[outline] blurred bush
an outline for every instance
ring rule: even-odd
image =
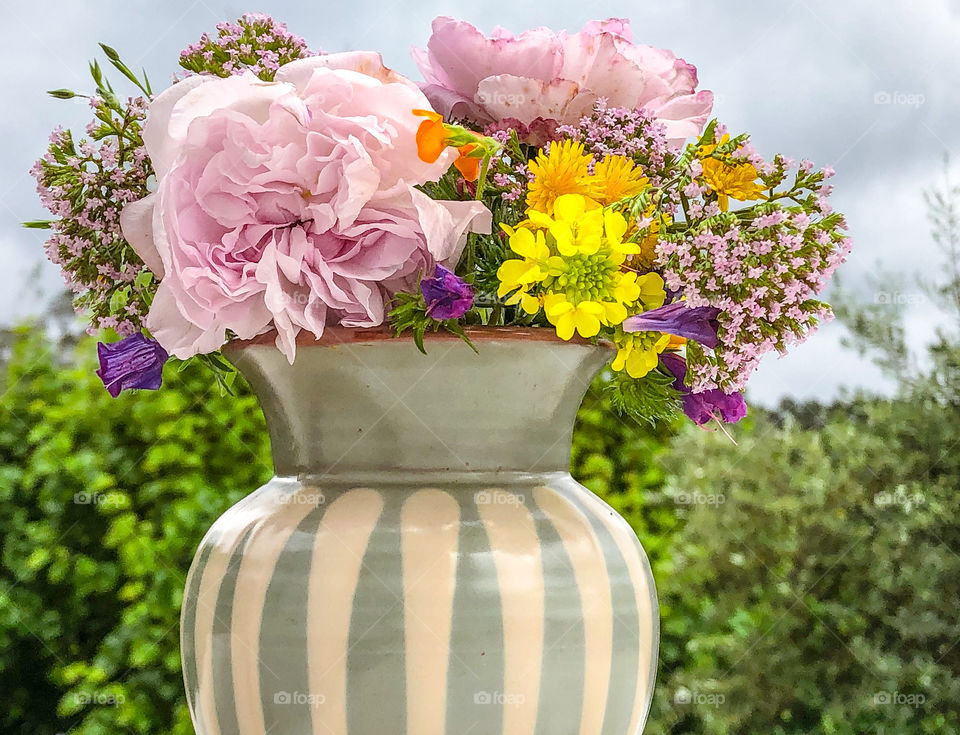
[[[178,648],[178,619],[185,576],[201,536],[222,512],[264,481],[269,463],[261,414],[252,396],[221,397],[204,371],[167,372],[168,389],[113,400],[96,377],[93,342],[84,340],[74,354],[32,332],[14,334],[0,388],[0,537],[0,733],[46,735],[66,732],[93,735],[193,733],[185,707]]]
[[[575,476],[614,505],[634,525],[654,563],[663,616],[660,674],[649,734],[745,734],[960,733],[960,649],[957,619],[960,577],[957,486],[960,479],[960,399],[956,353],[943,343],[934,373],[913,383],[895,400],[859,400],[840,407],[794,406],[793,416],[756,416],[736,430],[741,446],[689,426],[672,440],[670,427],[656,431],[616,417],[597,392],[591,392],[580,413],[573,454]],[[198,541],[215,518],[269,475],[268,452],[259,409],[250,394],[221,398],[206,373],[168,370],[164,391],[110,399],[94,374],[92,342],[83,341],[75,352],[26,329],[13,336],[0,382],[0,702],[0,733],[189,735],[192,731],[184,704],[178,652],[178,614],[185,574]]]
[[[960,627],[957,623],[960,580],[960,494],[960,456],[952,449],[960,439],[959,404],[918,399],[878,402],[833,411],[819,432],[805,430],[789,419],[779,426],[765,417],[733,448],[724,437],[684,434],[674,445],[665,466],[669,479],[661,500],[675,506],[682,527],[673,542],[672,573],[658,576],[665,653],[650,732],[719,735],[735,733],[854,735],[859,733],[960,734]]]

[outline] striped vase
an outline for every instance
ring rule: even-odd
[[[388,339],[380,331],[339,329],[299,347],[293,366],[268,342],[247,343],[226,349],[260,397],[271,435],[276,477],[224,514],[203,539],[188,577],[182,616],[182,651],[187,695],[197,735],[636,735],[642,731],[652,695],[658,640],[657,604],[650,567],[635,534],[611,508],[572,479],[568,471],[573,418],[591,379],[610,357],[609,347],[559,342],[545,330],[478,329],[471,333],[480,355],[456,339],[433,337],[425,357],[407,340]]]

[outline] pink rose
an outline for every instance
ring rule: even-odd
[[[515,36],[498,26],[488,38],[471,24],[442,16],[433,20],[433,32],[425,50],[414,48],[411,53],[425,79],[424,91],[438,112],[447,117],[470,119],[483,125],[509,119],[536,128],[542,123],[576,124],[583,115],[589,114],[597,98],[605,98],[610,106],[632,108],[644,106],[666,126],[667,137],[673,144],[700,133],[712,109],[713,95],[708,91],[697,92],[696,68],[668,51],[633,43],[628,20],[590,21],[579,34],[556,33],[541,27]]]
[[[384,67],[378,53],[354,52],[297,60],[281,68],[274,82],[263,82],[250,73],[229,78],[189,77],[162,93],[152,102],[143,138],[159,179],[156,193],[125,207],[122,218],[123,233],[161,281],[145,324],[164,348],[181,359],[220,348],[228,329],[244,340],[276,327],[278,346],[293,362],[296,336],[302,329],[320,337],[326,325],[375,326],[384,322],[387,301],[396,290],[414,288],[417,272],[432,272],[435,262],[456,263],[468,230],[489,230],[490,213],[481,203],[434,201],[413,187],[441,177],[456,153],[448,150],[433,165],[420,161],[414,136],[420,121],[410,110],[430,106],[415,84]]]

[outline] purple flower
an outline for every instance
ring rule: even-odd
[[[718,389],[712,389],[701,392],[693,392],[685,385],[686,363],[682,357],[673,353],[662,353],[661,362],[674,377],[673,387],[681,393],[683,412],[700,427],[714,419],[721,420],[725,423],[736,423],[746,415],[747,409],[742,393],[725,393]]]
[[[457,319],[472,307],[474,298],[474,291],[471,285],[464,281],[442,265],[436,264],[433,278],[422,278],[421,283],[421,291],[427,305],[427,314],[437,320]]]
[[[168,354],[158,342],[145,336],[141,333],[136,333],[117,342],[108,344],[99,343],[97,347],[100,369],[96,371],[110,395],[116,398],[122,390],[136,388],[155,390],[161,386],[163,367],[168,358]]]
[[[623,329],[628,332],[647,331],[657,331],[694,340],[712,349],[718,345],[718,338],[717,334],[719,309],[707,306],[689,307],[681,300],[629,318],[623,322]]]

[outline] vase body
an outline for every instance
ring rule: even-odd
[[[567,471],[574,415],[591,379],[611,355],[607,348],[497,330],[481,330],[474,337],[479,356],[458,340],[428,339],[426,357],[410,342],[333,329],[320,343],[299,346],[293,366],[270,344],[247,344],[226,351],[259,395],[270,430],[276,477],[225,513],[203,539],[187,579],[181,634],[186,693],[198,735],[634,735],[642,731],[653,689],[658,640],[657,604],[649,563],[632,529],[611,508],[573,480]]]

